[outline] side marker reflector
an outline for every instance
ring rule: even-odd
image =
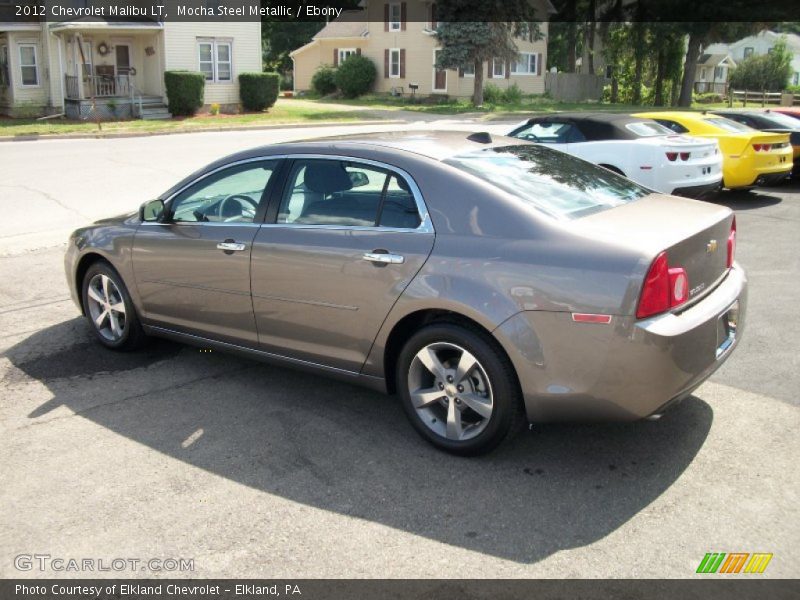
[[[577,313],[572,313],[572,320],[575,322],[591,323],[604,324],[610,324],[612,317],[611,315]]]

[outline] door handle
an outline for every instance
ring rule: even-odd
[[[362,256],[363,260],[375,263],[386,264],[404,264],[404,257],[401,255],[377,252],[367,252]]]
[[[219,242],[216,247],[221,250],[228,252],[242,251],[246,249],[246,244],[231,241]]]

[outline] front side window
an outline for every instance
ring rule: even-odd
[[[27,86],[35,86],[39,85],[39,76],[37,58],[37,47],[33,44],[20,44],[19,49],[21,77],[22,85]]]
[[[605,210],[634,201],[649,194],[647,189],[625,178],[593,164],[541,145],[520,145],[491,148],[464,154],[443,161],[515,196],[531,207],[558,219],[573,219]]]
[[[512,64],[511,73],[519,75],[532,75],[536,74],[536,54],[523,52],[519,54],[516,61]]]
[[[392,78],[399,78],[401,69],[400,68],[400,58],[401,54],[400,49],[393,48],[395,49],[390,49],[389,57],[390,59],[390,69],[389,76]]]
[[[416,229],[421,222],[414,197],[406,181],[400,175],[378,167],[347,161],[319,159],[297,160],[293,165],[279,210],[277,222],[286,224],[369,227],[377,226],[408,229]]]
[[[265,160],[240,164],[224,169],[206,177],[182,192],[172,201],[171,208],[173,222],[252,223],[254,219],[268,183],[277,165],[277,161]]]
[[[401,31],[401,21],[402,17],[401,10],[401,3],[389,3],[389,31]]]
[[[198,63],[200,72],[204,73],[206,81],[227,82],[232,81],[232,45],[230,41],[208,40],[203,40],[198,42]]]

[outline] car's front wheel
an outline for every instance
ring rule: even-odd
[[[99,261],[90,266],[84,276],[82,292],[86,316],[97,339],[105,346],[111,349],[127,351],[137,349],[145,342],[145,336],[126,286],[117,272],[107,262]]]
[[[416,430],[426,439],[441,449],[460,455],[476,455],[490,451],[506,438],[522,418],[521,395],[512,365],[495,341],[482,332],[450,323],[431,324],[420,330],[409,339],[400,354],[397,367],[397,387],[406,412]]]

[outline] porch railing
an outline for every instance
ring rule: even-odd
[[[81,98],[78,76],[65,75],[65,80],[66,94],[69,99],[87,99],[93,96],[96,98],[127,97],[131,96],[131,83],[129,75],[125,74],[119,75],[92,75],[83,77],[83,94]]]
[[[694,82],[694,91],[697,93],[715,93],[723,95],[727,94],[727,82]]]

